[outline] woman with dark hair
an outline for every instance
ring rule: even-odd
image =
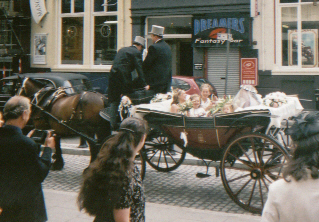
[[[262,221],[264,222],[269,221],[273,222],[277,221],[298,222],[311,222],[319,220],[319,175],[318,171],[319,167],[319,112],[312,112],[310,113],[304,113],[297,117],[295,122],[289,130],[289,133],[294,142],[294,148],[292,153],[292,157],[285,168],[283,174],[284,180],[279,180],[270,185],[268,199],[263,210]]]
[[[144,193],[141,179],[138,168],[134,164],[135,156],[144,145],[147,132],[147,121],[131,117],[124,120],[120,125],[119,132],[104,143],[96,160],[90,166],[84,176],[84,180],[78,198],[80,209],[84,209],[88,214],[96,216],[94,222],[123,222],[121,221],[141,222],[145,221],[144,210],[145,212],[145,204]]]

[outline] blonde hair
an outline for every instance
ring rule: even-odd
[[[208,88],[211,94],[213,93],[213,89],[210,84],[206,83],[205,83],[201,85],[200,90],[202,92],[204,88]]]
[[[190,100],[192,100],[197,97],[198,98],[199,98],[200,100],[201,96],[197,94],[194,94],[190,96]]]
[[[234,113],[234,108],[231,102],[226,102],[228,103],[225,103],[222,109],[222,112],[225,113],[224,111],[226,107],[229,107],[232,113],[233,111]]]

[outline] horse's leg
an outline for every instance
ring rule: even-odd
[[[111,135],[111,127],[109,123],[105,121],[106,125],[102,127],[98,127],[98,129],[96,133],[98,141],[98,143],[96,144],[92,144],[94,143],[89,142],[91,157],[91,161],[89,162],[93,162],[96,158],[101,148],[102,144],[107,137]],[[94,135],[94,133],[91,134]]]
[[[61,137],[59,136],[55,136],[55,147],[56,151],[54,155],[53,154],[53,159],[55,159],[55,160],[52,165],[52,170],[62,170],[64,165],[63,157],[62,156],[61,141]]]
[[[87,142],[85,139],[85,137],[84,139],[81,135],[80,139],[80,143],[78,147],[81,148],[87,148],[88,147]]]

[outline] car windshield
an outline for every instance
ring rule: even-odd
[[[197,78],[195,79],[194,79],[199,88],[200,88],[202,84],[207,83],[211,85],[213,88],[213,85],[207,80],[203,78]]]
[[[191,87],[188,83],[182,80],[178,79],[172,79],[172,85],[171,85],[173,89],[177,89],[175,88],[181,89],[185,91],[189,90]]]
[[[63,85],[66,87],[71,87],[71,85],[75,93],[79,93],[83,91],[90,91],[92,88],[90,81],[89,81],[86,79],[73,79],[71,80],[65,81],[69,83],[68,84],[66,83]]]

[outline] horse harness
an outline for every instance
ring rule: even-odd
[[[33,100],[32,98],[31,104],[41,109],[42,112],[50,112],[51,109],[53,104],[59,99],[68,95],[65,91],[65,89],[61,87],[57,89],[56,89],[49,87],[44,87],[35,94]],[[69,119],[70,120],[62,120],[59,122],[69,123],[73,121],[76,114],[79,107],[79,117],[78,121],[83,119],[83,103],[82,103],[84,96],[88,93],[86,92],[82,92],[80,98],[75,107],[72,108],[72,113]],[[34,119],[36,120],[41,118],[42,117],[38,117]]]

